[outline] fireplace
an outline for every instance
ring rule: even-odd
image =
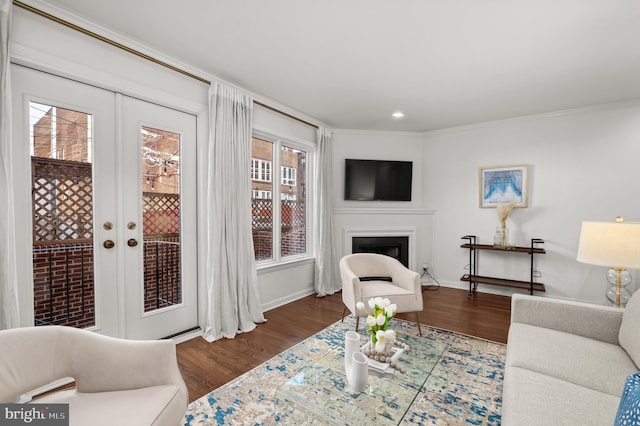
[[[352,236],[352,253],[376,253],[390,256],[400,261],[405,267],[409,268],[409,236]]]

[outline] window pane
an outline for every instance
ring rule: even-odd
[[[93,229],[92,131],[92,118],[90,114],[54,106],[30,102],[31,159],[32,185],[31,191],[33,228],[34,325],[62,325],[83,328],[95,325]]]
[[[180,134],[144,126],[141,129],[141,166],[143,219],[144,261],[144,311],[147,312],[182,303],[180,233]]]
[[[253,138],[252,143],[251,178],[252,202],[252,228],[255,258],[259,260],[273,259],[273,206],[271,196],[273,189],[272,177],[273,145],[271,142]]]
[[[307,252],[306,239],[306,152],[283,145],[281,149],[281,212],[281,252],[283,257],[287,256],[303,254]]]

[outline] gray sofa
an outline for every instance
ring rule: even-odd
[[[625,310],[615,308],[527,295],[513,295],[511,321],[508,339],[503,394],[502,425],[613,425],[626,378],[640,369],[640,290],[631,299]]]

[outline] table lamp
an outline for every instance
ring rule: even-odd
[[[616,307],[624,307],[628,301],[631,295],[626,287],[631,281],[631,275],[625,268],[640,268],[640,222],[624,222],[622,217],[618,216],[615,222],[592,222],[588,221],[582,222],[577,258],[578,262],[611,267],[607,274],[609,285],[606,294],[607,299]]]

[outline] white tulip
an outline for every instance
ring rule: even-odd
[[[382,305],[379,305],[384,308],[385,307],[389,306],[391,303],[391,302],[388,298],[384,298],[386,299],[383,299]]]
[[[383,305],[383,299],[380,297],[376,297],[374,300],[374,304],[378,306],[378,307],[382,307]]]
[[[365,308],[365,306],[363,302],[362,301],[358,301],[360,302],[357,302],[356,306],[358,310],[364,310]]]
[[[368,315],[367,318],[367,324],[371,327],[375,326],[376,324],[376,318],[371,315]]]
[[[375,351],[380,353],[384,352],[385,346],[385,342],[380,340],[376,342],[375,347]]]
[[[390,304],[390,305],[385,307],[384,309],[387,316],[392,317],[394,316],[397,310],[397,305],[395,304]]]
[[[377,325],[381,326],[385,323],[387,319],[385,315],[381,314],[379,314],[376,319],[376,321]]]
[[[374,310],[375,308],[375,300],[376,299],[372,298],[368,300],[368,304],[370,308],[370,309]]]

